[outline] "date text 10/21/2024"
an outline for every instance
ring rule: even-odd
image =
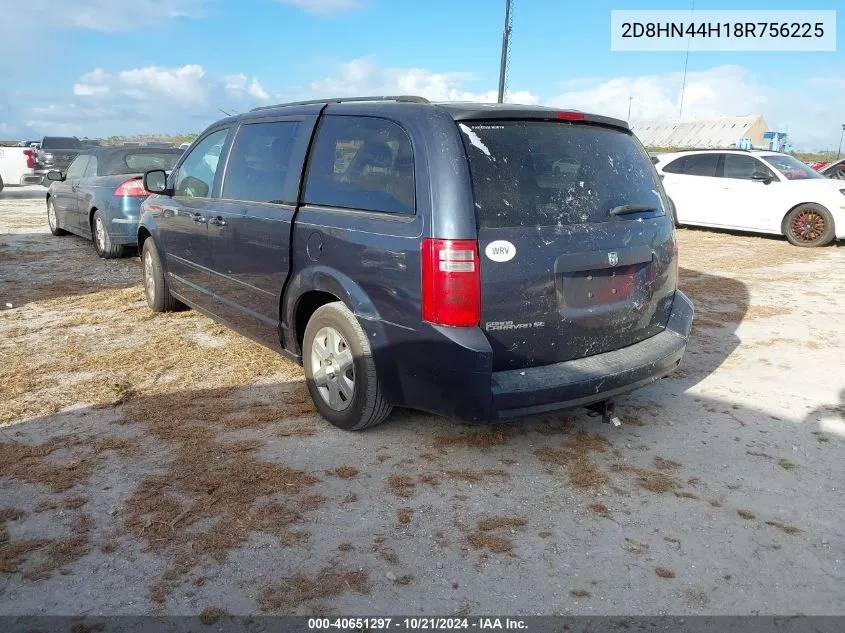
[[[398,630],[402,631],[421,630],[520,630],[527,631],[527,625],[524,620],[516,618],[487,617],[467,618],[454,618],[416,617],[414,618],[309,618],[307,627],[311,630]]]

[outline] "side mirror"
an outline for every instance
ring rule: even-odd
[[[751,176],[751,180],[762,182],[767,185],[772,182],[772,177],[768,174],[764,172],[754,172]]]
[[[154,194],[163,194],[167,193],[167,174],[165,170],[156,169],[145,172],[143,176],[143,185],[146,190]]]
[[[55,170],[49,170],[46,176],[48,180],[53,181],[59,182],[65,180],[65,178],[61,171]]]

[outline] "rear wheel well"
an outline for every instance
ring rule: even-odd
[[[89,211],[88,216],[88,224],[93,234],[94,230],[93,225],[93,219],[94,213],[98,210],[96,207],[92,207]]]
[[[300,299],[297,305],[294,318],[294,322],[297,345],[301,351],[306,327],[309,320],[316,310],[326,304],[341,301],[338,297],[330,293],[321,291],[311,291],[304,294]]]
[[[146,227],[141,226],[138,231],[137,238],[137,243],[139,255],[142,253],[143,245],[147,238],[151,237],[151,233],[149,231]]]

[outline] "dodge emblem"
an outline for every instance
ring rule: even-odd
[[[618,253],[616,252],[609,252],[608,255],[608,262],[611,266],[615,266],[618,262]]]

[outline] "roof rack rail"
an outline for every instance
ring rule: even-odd
[[[389,101],[419,103],[430,103],[430,101],[424,97],[412,95],[396,95],[392,96],[377,96],[355,97],[342,97],[318,99],[283,103],[253,108],[251,112],[259,111],[287,106],[291,106],[310,105],[328,103],[358,102]]]

